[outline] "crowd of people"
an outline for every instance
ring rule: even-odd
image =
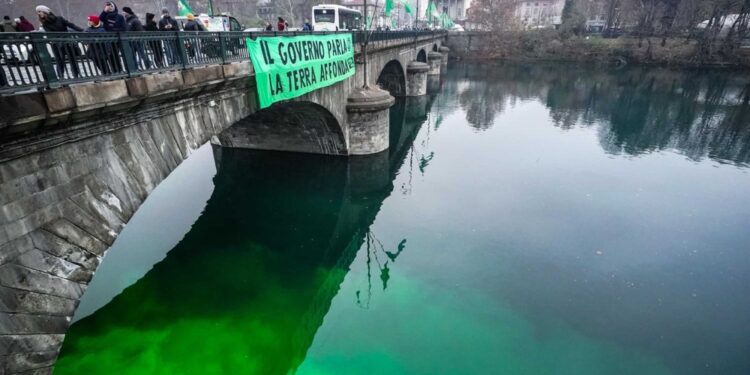
[[[68,32],[72,31],[98,33],[114,32],[169,31],[206,31],[204,25],[192,14],[188,15],[182,25],[172,16],[167,8],[162,8],[160,19],[154,13],[145,13],[145,23],[136,15],[130,7],[119,9],[113,1],[105,1],[101,13],[87,16],[85,28],[81,27],[62,16],[57,14],[48,6],[40,5],[35,8],[38,23],[38,27],[23,16],[12,20],[9,16],[4,16],[0,28],[0,32]],[[69,42],[53,42],[49,44],[49,51],[53,55],[58,79],[62,79],[65,75],[76,78],[82,76],[81,67],[82,60],[93,64],[101,74],[106,75],[125,72],[125,53],[121,44],[106,41],[81,43]],[[150,40],[129,42],[129,58],[142,69],[159,68],[175,64],[180,58],[175,40],[167,38],[163,40],[152,38],[145,38]],[[0,38],[0,57],[10,69],[9,61],[16,61],[19,54],[17,46],[4,45]],[[201,49],[201,40],[184,40],[187,55],[194,58]],[[275,28],[269,21],[266,26],[265,31],[289,31],[289,24],[280,16]],[[0,65],[0,86],[8,85],[5,68]],[[313,31],[313,25],[306,19],[302,27],[302,31]]]
[[[11,21],[10,16],[4,16],[0,28],[0,32],[30,32],[34,31],[53,32],[71,32],[69,31],[100,33],[111,32],[180,31],[180,24],[170,14],[168,8],[162,8],[160,17],[157,21],[155,13],[145,13],[145,23],[136,15],[130,7],[119,9],[113,1],[105,1],[101,13],[89,15],[86,20],[88,25],[85,29],[63,17],[54,13],[48,6],[40,5],[35,9],[39,25],[38,29],[23,16]],[[57,76],[61,79],[67,70],[75,78],[82,74],[77,60],[82,54],[93,62],[94,66],[103,74],[123,72],[123,56],[117,43],[89,43],[80,47],[76,43],[51,43],[50,50],[54,56]],[[130,41],[130,50],[131,58],[140,66],[149,69],[153,66],[158,67],[175,64],[178,58],[175,41],[150,40],[145,42],[139,41]],[[186,21],[182,27],[183,31],[207,31],[195,15],[188,15]],[[185,42],[188,55],[195,56],[198,43]],[[0,66],[0,85],[7,85],[5,72]],[[0,51],[4,55],[8,53],[7,48]],[[3,56],[7,62],[8,56]]]

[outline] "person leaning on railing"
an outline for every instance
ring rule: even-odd
[[[76,59],[79,52],[77,43],[73,42],[54,42],[50,44],[55,58],[57,75],[59,79],[64,78],[64,74],[66,70],[66,60],[69,56],[71,69],[74,77],[80,77],[80,71]],[[57,16],[52,12],[50,8],[42,5],[36,7],[36,12],[43,29],[48,32],[67,32],[69,28],[80,32],[84,30],[61,16]]]

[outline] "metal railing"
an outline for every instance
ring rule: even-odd
[[[54,33],[42,32],[18,33],[0,33],[0,94],[9,94],[33,90],[43,90],[75,83],[109,80],[142,75],[155,72],[184,69],[192,67],[249,60],[245,39],[263,36],[293,36],[311,34],[307,32],[181,32],[155,32],[101,33],[71,32]],[[412,41],[420,37],[436,37],[443,34],[433,31],[415,31],[385,32],[375,31],[370,33],[370,42],[402,39]],[[362,43],[365,39],[365,31],[353,32],[354,43]],[[314,32],[314,34],[335,34],[332,32]]]

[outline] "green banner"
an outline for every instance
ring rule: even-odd
[[[320,88],[328,86],[345,79],[355,74],[353,35],[348,33],[331,35],[308,35],[289,37],[284,36],[268,37],[259,37],[254,40],[247,37],[246,41],[255,72],[260,108],[266,108],[276,102],[297,97]]]

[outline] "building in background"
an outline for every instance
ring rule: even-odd
[[[256,4],[256,16],[264,21],[269,23],[274,24],[276,17],[275,6],[271,0],[258,0]]]
[[[561,24],[562,14],[562,10],[566,0],[524,0],[520,2],[516,8],[516,16],[519,20],[523,28],[528,29],[533,29],[556,28]]]
[[[367,9],[368,7],[367,15],[372,18],[373,16],[372,27],[385,27],[384,8],[385,0],[377,2],[379,3],[375,5],[375,1],[369,0],[367,2]],[[361,13],[365,14],[364,4],[364,0],[346,0],[341,2],[341,5],[361,12]]]

